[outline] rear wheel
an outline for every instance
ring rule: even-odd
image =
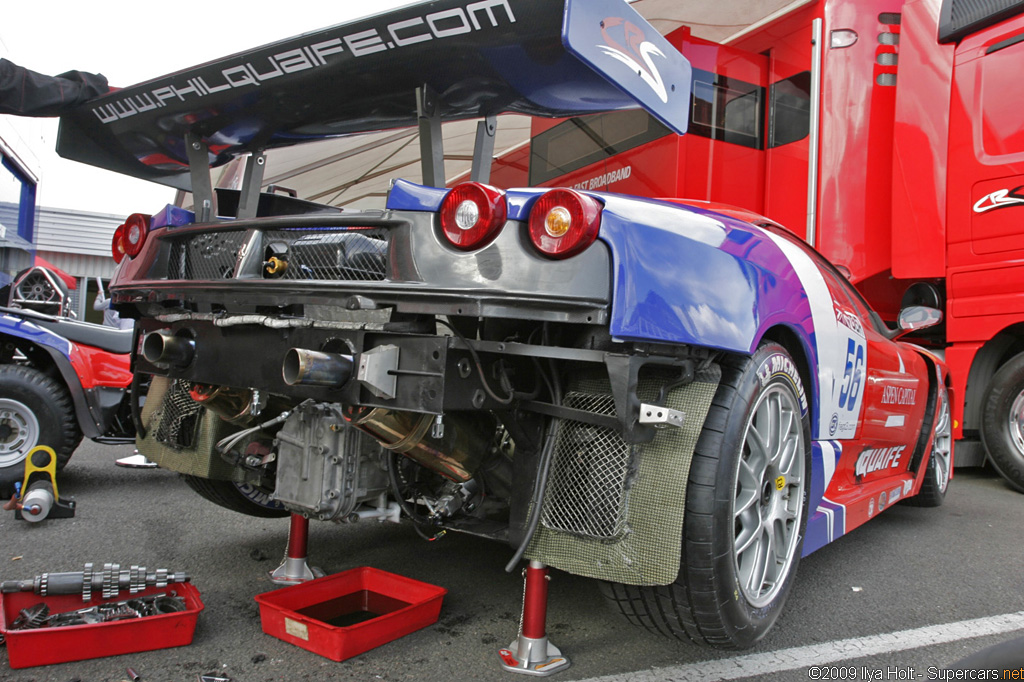
[[[208,479],[189,475],[183,475],[186,484],[205,499],[227,509],[250,516],[264,518],[277,518],[288,516],[289,512],[278,503],[270,499],[264,491],[249,485],[241,485],[228,481]]]
[[[810,433],[803,388],[793,360],[782,347],[771,342],[759,348],[752,358],[734,358],[723,362],[723,376],[697,444],[689,476],[680,573],[675,583],[661,587],[638,587],[614,584],[603,585],[603,591],[632,621],[662,633],[719,648],[734,649],[750,647],[763,638],[777,618],[793,584],[802,549],[807,511],[807,493],[810,476],[809,453]]]
[[[984,403],[982,425],[982,438],[991,461],[999,473],[1018,491],[1024,492],[1024,352],[1014,357],[997,371],[989,384]]]
[[[0,370],[0,490],[5,496],[11,494],[14,483],[24,477],[24,462],[29,452],[38,445],[47,445],[55,451],[57,469],[63,468],[83,438],[76,420],[71,399],[64,387],[49,377],[33,368],[15,365],[1,365]]]

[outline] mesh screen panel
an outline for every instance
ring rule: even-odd
[[[587,537],[611,539],[621,533],[625,527],[626,487],[633,449],[611,430],[578,421],[564,421],[559,431],[543,509],[542,523],[548,528]],[[610,394],[566,393],[564,401],[566,407],[609,416],[615,416],[614,400]]]
[[[287,261],[287,267],[277,278],[289,280],[352,281],[380,281],[386,277],[389,240],[388,230],[381,228],[300,228],[258,232],[240,230],[166,236],[171,247],[166,276],[170,279],[199,280],[216,280],[232,278],[243,247],[248,243],[259,252],[264,262],[274,255]]]
[[[530,544],[525,556],[573,574],[633,585],[664,585],[675,581],[679,571],[687,483],[692,455],[720,377],[719,367],[713,366],[700,372],[692,383],[672,389],[664,402],[666,406],[683,411],[686,416],[683,427],[659,429],[653,441],[636,447],[626,480],[621,530],[610,539],[557,530],[541,523]],[[608,379],[577,377],[569,391],[593,395],[608,395]],[[656,401],[665,378],[641,376],[638,394],[644,402]]]
[[[231,480],[234,468],[215,453],[215,443],[236,429],[192,401],[187,392],[187,384],[160,376],[153,376],[140,419],[145,427],[145,435],[136,438],[139,452],[166,469],[185,474],[220,480]]]
[[[187,448],[193,445],[201,409],[200,405],[193,400],[189,394],[192,383],[174,379],[165,395],[159,421],[155,426],[155,438],[164,445],[176,449]]]
[[[230,278],[233,274],[240,248],[245,243],[246,234],[243,230],[229,232],[203,233],[170,239],[172,246],[169,260],[167,278],[172,279],[197,280],[213,280]]]
[[[275,243],[289,244],[289,266],[282,277],[286,279],[302,279],[346,281],[382,281],[386,274],[388,243],[386,230],[376,230],[328,231],[309,232],[300,230],[264,233],[263,240],[265,246]]]

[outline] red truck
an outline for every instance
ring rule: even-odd
[[[1024,1],[1010,0],[980,4],[959,0],[820,0],[792,5],[719,45],[696,37],[685,26],[666,36],[690,61],[694,69],[689,134],[678,137],[643,111],[616,112],[556,121],[534,118],[531,143],[495,160],[491,181],[498,186],[562,186],[658,197],[682,196],[741,206],[786,225],[843,269],[883,318],[892,323],[902,305],[915,302],[943,309],[946,321],[919,341],[943,349],[953,378],[953,412],[958,464],[982,464],[985,455],[1012,486],[1024,493],[1024,117],[1024,90],[1018,81],[1024,57]]]

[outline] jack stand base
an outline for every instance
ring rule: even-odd
[[[280,566],[269,574],[272,583],[284,585],[293,585],[306,582],[325,575],[323,571],[317,568],[310,568],[307,563],[308,529],[309,522],[307,518],[297,513],[292,513],[291,517],[286,551],[284,560]]]
[[[518,640],[511,643],[508,648],[498,650],[502,668],[507,671],[537,676],[547,676],[568,668],[571,664],[570,660],[562,655],[559,649],[548,641],[547,636],[537,639],[520,636]]]
[[[272,583],[282,585],[293,585],[302,583],[325,576],[324,571],[318,568],[308,566],[305,558],[296,558],[286,557],[282,564],[276,569],[268,573]]]

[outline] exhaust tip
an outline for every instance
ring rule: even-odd
[[[293,386],[299,382],[305,371],[302,355],[297,348],[292,348],[287,351],[282,364],[282,375],[286,384]]]
[[[185,367],[193,360],[195,340],[182,336],[173,335],[165,331],[155,331],[144,336],[142,343],[142,355],[149,362],[156,365],[174,365],[180,367]]]
[[[345,384],[352,376],[352,356],[334,353],[329,353],[298,348],[291,348],[286,352],[282,364],[282,379],[290,386],[302,385],[336,387]]]

